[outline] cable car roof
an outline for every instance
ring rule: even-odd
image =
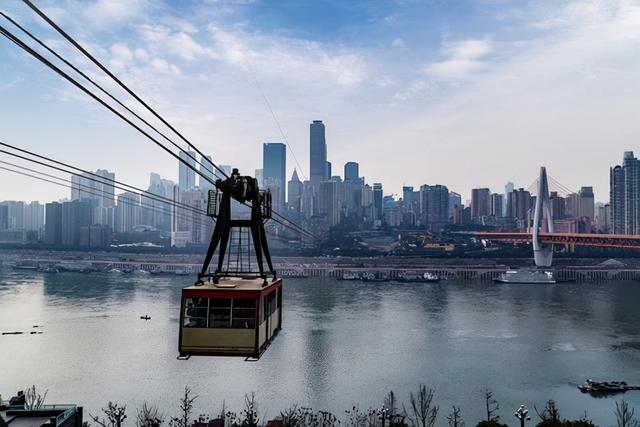
[[[271,284],[280,282],[279,279],[273,282],[269,282],[267,286],[263,288],[264,280],[260,278],[242,279],[244,278],[227,277],[229,278],[220,278],[218,284],[209,281],[204,283],[204,284],[185,287],[184,290],[205,290],[210,291],[214,290],[219,291],[227,291],[231,290],[244,291],[260,291],[268,288]]]

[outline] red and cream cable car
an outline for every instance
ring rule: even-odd
[[[240,356],[258,359],[282,327],[282,279],[276,277],[271,260],[263,222],[271,216],[271,198],[269,192],[260,191],[254,178],[239,175],[236,168],[226,181],[216,181],[216,190],[210,190],[207,214],[217,219],[210,245],[201,271],[195,284],[182,289],[179,341],[179,358],[187,358],[194,355],[211,356]],[[233,231],[240,237],[237,250],[242,250],[242,229],[250,230],[244,242],[250,259],[252,245],[259,271],[251,272],[251,261],[247,271],[243,271],[246,266],[236,261],[244,259],[240,254],[232,267],[228,256],[225,270],[225,257]],[[231,198],[243,203],[249,200],[251,204],[251,219],[231,219]],[[218,264],[214,273],[207,273],[213,255],[219,245]],[[271,276],[266,275],[263,268],[263,256],[267,263]]]

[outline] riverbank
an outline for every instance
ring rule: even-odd
[[[418,274],[431,273],[443,279],[470,280],[492,280],[505,271],[515,269],[532,268],[532,261],[520,259],[451,259],[380,257],[357,258],[353,257],[276,257],[274,261],[276,272],[282,277],[324,277],[340,279],[350,275],[362,275],[367,272],[393,279],[408,271]],[[53,270],[57,266],[66,271],[106,271],[113,270],[129,272],[137,271],[164,274],[195,275],[201,269],[202,256],[192,255],[138,254],[134,253],[128,254],[103,252],[44,251],[22,250],[0,250],[0,265],[32,267],[43,270]],[[611,280],[640,281],[640,259],[590,259],[560,259],[551,269],[559,281],[596,281]]]

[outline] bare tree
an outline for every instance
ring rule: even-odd
[[[433,403],[434,393],[434,389],[427,389],[425,385],[421,383],[416,396],[412,391],[409,397],[411,408],[411,413],[405,410],[409,419],[414,427],[434,427],[438,411],[438,407]]]
[[[40,394],[36,389],[36,385],[33,385],[25,391],[25,409],[29,410],[33,410],[42,407],[46,399],[47,394],[49,390],[45,390],[44,394]]]
[[[635,410],[629,407],[628,403],[624,399],[620,403],[616,402],[616,407],[615,414],[617,423],[617,427],[639,427],[640,423],[635,416]]]
[[[541,413],[534,404],[535,411],[542,421],[548,421],[556,423],[560,422],[560,415],[559,410],[554,400],[549,400]]]
[[[157,406],[153,405],[148,405],[147,402],[144,402],[142,408],[137,409],[136,420],[136,427],[160,427],[164,421],[164,416],[159,413]]]
[[[121,427],[124,421],[127,417],[126,412],[126,405],[120,406],[109,401],[107,407],[101,409],[106,417],[101,419],[97,416],[88,414],[92,421],[103,427]]]
[[[258,407],[255,396],[255,392],[251,392],[251,395],[245,394],[245,408],[242,412],[243,419],[241,425],[244,427],[257,427],[259,418],[258,411]]]
[[[462,420],[461,413],[461,409],[453,405],[452,410],[452,411],[447,417],[448,422],[450,427],[464,427],[465,425],[464,421]]]
[[[497,401],[494,397],[493,393],[490,389],[486,388],[483,392],[484,395],[487,420],[489,422],[493,421],[498,422],[500,417],[497,413],[499,409],[499,405]]]
[[[187,386],[185,386],[184,395],[180,400],[180,416],[176,417],[172,417],[168,424],[172,427],[189,427],[190,423],[191,416],[193,409],[193,404],[198,396],[192,396],[192,390]]]

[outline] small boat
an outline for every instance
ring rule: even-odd
[[[16,264],[12,266],[13,269],[20,270],[36,270],[39,268],[35,265],[20,264]]]
[[[355,280],[359,280],[361,279],[360,274],[353,272],[344,272],[340,280],[351,280],[351,281]]]
[[[535,270],[531,271],[525,270],[511,270],[501,274],[493,280],[496,282],[503,283],[532,284],[555,284],[556,282],[551,271],[541,271]]]
[[[43,273],[59,273],[59,272],[58,268],[54,267],[43,267],[45,268],[40,268],[39,271]]]
[[[584,383],[578,386],[581,392],[585,393],[596,394],[610,394],[623,393],[629,390],[637,390],[638,387],[629,386],[625,381],[614,381],[596,382],[591,379],[587,379]]]

